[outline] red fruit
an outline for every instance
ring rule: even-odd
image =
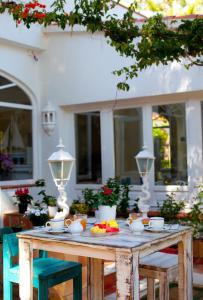
[[[106,232],[112,232],[112,228],[108,226],[106,228]]]
[[[106,224],[96,224],[93,226],[97,226],[101,229],[106,229]]]
[[[111,232],[119,232],[119,228],[111,228]]]

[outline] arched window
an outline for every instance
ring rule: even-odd
[[[0,181],[32,179],[33,175],[33,158],[32,135],[32,104],[27,94],[17,85],[4,77],[0,76]]]

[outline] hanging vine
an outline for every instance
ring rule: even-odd
[[[157,65],[161,64],[166,65],[174,61],[180,62],[184,58],[188,62],[184,65],[188,68],[194,65],[203,66],[203,18],[196,18],[191,20],[167,21],[167,24],[160,14],[144,20],[142,26],[137,24],[134,15],[136,7],[136,2],[127,9],[122,18],[112,13],[113,8],[119,4],[120,0],[116,1],[108,0],[75,0],[73,9],[67,13],[65,9],[66,0],[55,0],[48,10],[45,5],[37,1],[33,1],[26,3],[20,3],[0,1],[0,13],[8,12],[13,18],[17,25],[22,23],[29,29],[32,23],[38,23],[45,27],[53,23],[64,30],[67,25],[73,27],[76,25],[83,25],[87,31],[93,33],[99,31],[103,31],[107,41],[121,56],[130,57],[133,62],[130,66],[126,66],[119,70],[112,72],[118,76],[122,76],[123,81],[118,83],[118,88],[124,90],[129,90],[128,80],[138,76],[139,72],[153,65]]]

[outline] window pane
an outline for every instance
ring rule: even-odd
[[[136,162],[134,156],[141,150],[143,145],[142,134],[142,112],[141,108],[133,108],[131,109],[123,109],[114,111],[114,126],[115,148],[115,154],[116,176],[120,177],[122,182],[132,184],[140,184],[140,178]]]
[[[12,87],[3,89],[0,90],[0,101],[2,102],[6,102],[22,104],[29,105],[31,104],[29,98],[22,89],[17,86]]]
[[[0,107],[0,181],[10,180],[31,179],[33,174],[32,169],[32,115],[31,111],[21,109],[11,108],[6,108]]]
[[[185,108],[185,104],[172,104],[170,105],[154,106],[152,119],[153,123],[153,136],[154,144],[155,166],[155,185],[180,185],[187,184],[187,154],[186,131]]]
[[[12,82],[5,78],[1,76],[0,77],[0,86],[6,85],[12,83]]]
[[[77,183],[101,183],[101,148],[100,125],[100,112],[88,112],[86,113],[77,114],[75,119],[76,123],[76,152],[77,160],[76,158],[77,172]]]

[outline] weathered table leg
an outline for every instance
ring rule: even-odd
[[[192,236],[191,232],[187,233],[184,234],[181,242],[179,242],[178,247],[178,255],[179,253],[178,260],[178,264],[179,268],[178,272],[179,296],[178,300],[189,300],[193,299],[192,290],[192,261]]]
[[[155,280],[153,278],[147,277],[147,300],[154,300],[156,299],[155,294]]]
[[[116,267],[117,289],[117,300],[139,300],[139,273],[138,271],[139,269],[138,252],[133,253],[133,254],[120,251],[116,251]]]
[[[104,264],[103,260],[99,259],[89,258],[87,264],[87,295],[88,295],[87,299],[90,300],[103,300],[104,298]]]
[[[21,300],[32,300],[33,298],[32,274],[33,273],[32,269],[33,251],[31,244],[25,240],[21,239],[19,239],[19,295]]]

